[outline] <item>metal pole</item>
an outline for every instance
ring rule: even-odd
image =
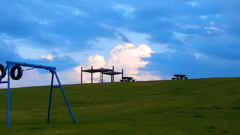
[[[101,72],[101,78],[103,84],[103,72]]]
[[[123,74],[123,68],[122,71],[122,78],[124,75],[123,76],[124,72]]]
[[[114,65],[113,67],[113,73],[112,78],[112,82],[114,82]]]
[[[48,111],[47,122],[51,121],[50,120],[50,112],[51,108],[52,96],[53,82],[54,78],[54,74],[51,70],[52,75],[51,84],[50,91],[49,100]]]
[[[76,123],[76,120],[73,113],[67,98],[63,88],[60,82],[56,72],[54,70],[54,73],[58,82],[60,88],[63,96],[67,105],[69,111],[71,116],[74,123]]]
[[[93,83],[93,76],[92,69],[93,71],[93,66],[91,66],[91,83]]]
[[[102,69],[101,76],[101,81],[103,84],[103,71]],[[103,67],[102,68],[103,70]]]
[[[11,66],[7,65],[6,70],[8,70],[8,83],[7,98],[7,119],[6,126],[9,127],[10,125],[10,101],[11,97],[10,84],[10,67]]]
[[[30,67],[39,68],[49,69],[56,70],[56,67],[47,66],[41,65],[32,64],[26,63],[15,62],[11,61],[8,61],[5,63],[9,64],[22,66],[26,66]]]
[[[99,83],[101,83],[101,73],[99,71]]]
[[[83,74],[82,70],[82,66],[81,69],[81,85],[82,83],[82,72]]]

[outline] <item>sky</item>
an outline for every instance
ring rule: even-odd
[[[0,5],[0,64],[6,66],[6,61],[12,61],[43,65],[56,67],[60,79],[63,84],[75,84],[81,82],[81,66],[83,69],[96,68],[112,68],[113,65],[116,71],[120,71],[124,68],[124,76],[133,76],[137,81],[158,80],[170,80],[174,74],[183,74],[187,75],[189,79],[201,78],[224,77],[240,77],[240,71],[240,0],[201,0],[135,0],[131,1],[127,0],[91,0],[73,0],[69,1],[63,0],[54,1],[50,0],[1,0]],[[16,87],[50,85],[50,72],[40,69],[33,69],[35,70],[24,71],[21,79],[17,81],[11,80],[11,86]],[[83,72],[83,83],[90,83],[90,74]],[[94,82],[99,82],[99,72],[94,75]],[[104,75],[104,82],[110,82],[110,77]],[[115,81],[120,81],[120,76],[115,76]],[[29,67],[21,67],[25,70]],[[0,88],[5,87],[2,83]]]

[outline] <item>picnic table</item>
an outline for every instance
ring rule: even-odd
[[[183,80],[181,79],[187,79],[189,78],[185,76],[187,75],[177,74],[172,75],[175,76],[171,79],[174,80],[181,80],[179,79]]]
[[[132,78],[134,77],[122,77],[122,80],[119,81],[124,82],[132,82],[130,81],[134,82],[136,80]]]

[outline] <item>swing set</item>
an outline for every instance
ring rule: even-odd
[[[28,67],[32,67],[24,71],[35,69],[33,68],[36,68],[45,69],[50,71],[52,75],[51,80],[50,92],[49,99],[48,109],[47,122],[51,121],[50,120],[50,114],[52,99],[52,92],[53,88],[60,88],[61,91],[66,103],[71,116],[74,123],[76,123],[76,120],[73,113],[67,98],[63,88],[56,72],[56,67],[47,66],[39,65],[24,63],[9,61],[7,61],[6,64],[6,68],[2,65],[0,63],[0,83],[7,83],[7,107],[6,122],[6,126],[9,127],[10,125],[10,100],[11,96],[10,83],[10,77],[14,80],[19,80],[22,76],[24,70],[22,70],[21,66]],[[53,85],[54,77],[55,76],[58,83],[58,85]],[[3,78],[6,77],[7,74],[7,81],[2,81]],[[17,74],[14,73],[17,71]]]

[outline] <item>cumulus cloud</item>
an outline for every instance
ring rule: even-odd
[[[105,66],[106,62],[104,57],[100,55],[92,55],[88,57],[87,60],[86,64],[84,64],[84,67],[88,67],[93,66],[96,68],[100,68]]]
[[[110,53],[106,66],[116,65],[116,67],[120,67],[125,69],[125,70],[124,74],[128,76],[136,74],[138,74],[139,70],[139,68],[143,68],[148,62],[141,59],[141,58],[150,57],[150,54],[154,52],[148,46],[143,44],[139,45],[136,45],[128,43],[125,43],[114,47],[112,51]]]
[[[124,76],[132,76],[138,80],[138,81],[143,80],[158,80],[162,79],[158,76],[155,76],[150,73],[151,72],[141,71],[141,68],[143,68],[149,63],[141,58],[149,58],[153,52],[149,46],[144,44],[136,45],[129,43],[124,43],[119,45],[118,45],[113,48],[110,53],[106,58],[100,55],[92,55],[88,57],[87,61],[79,66],[74,68],[75,71],[79,73],[81,72],[81,67],[85,68],[83,69],[89,69],[92,65],[94,69],[95,68],[101,68],[99,67],[110,68],[115,67],[115,71],[120,71],[124,68]],[[84,73],[83,76],[83,81],[85,82],[89,82],[90,80],[90,76],[88,73]],[[98,76],[94,76],[94,81],[98,81],[99,76],[97,75]],[[121,76],[115,76],[116,79],[119,80]],[[104,78],[108,78],[110,77],[106,77]]]
[[[44,59],[53,60],[53,56],[51,55],[42,55],[41,58]]]

